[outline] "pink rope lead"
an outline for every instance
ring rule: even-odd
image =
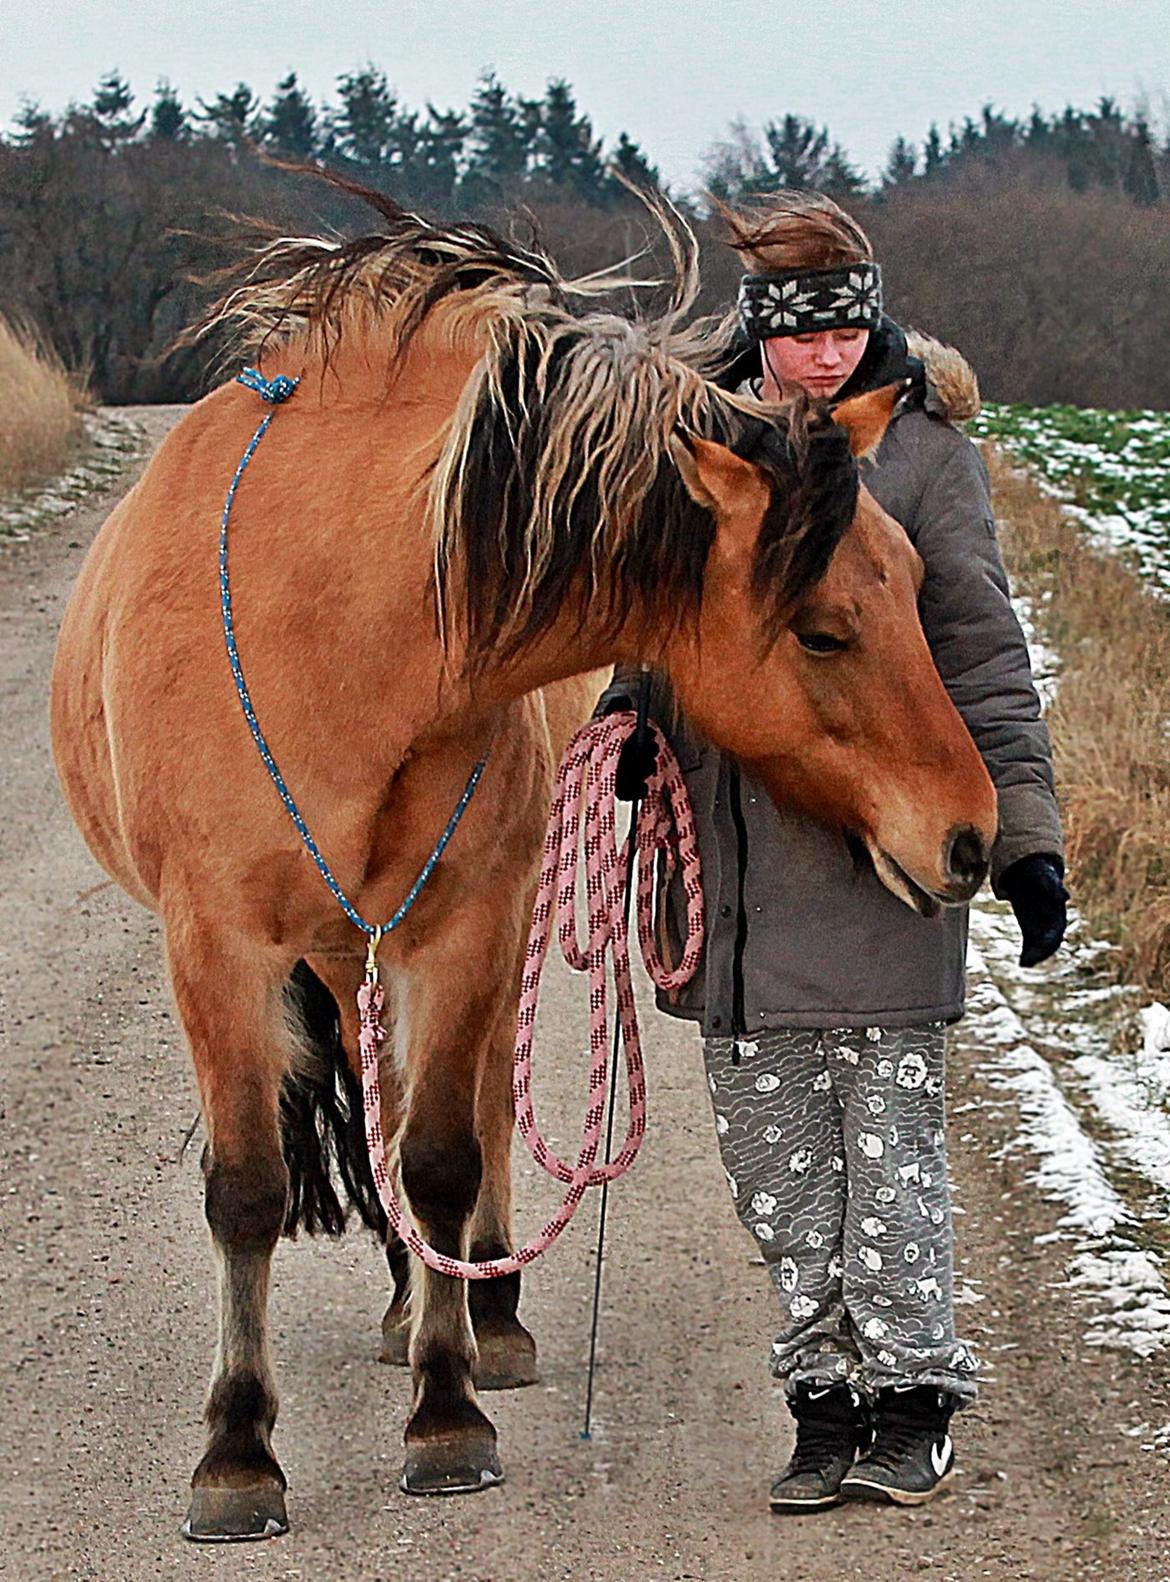
[[[407,1218],[392,1184],[382,1129],[378,1055],[386,1034],[381,1021],[384,998],[375,963],[380,933],[370,938],[366,980],[358,992],[365,1129],[374,1181],[392,1229],[432,1270],[463,1279],[488,1279],[517,1272],[547,1250],[571,1221],[587,1189],[618,1178],[633,1165],[646,1130],[646,1098],[643,1065],[623,908],[625,877],[617,850],[615,792],[618,755],[637,724],[633,712],[619,712],[588,722],[569,742],[557,773],[523,973],[514,1064],[513,1094],[518,1128],[535,1160],[567,1189],[559,1209],[531,1242],[505,1258],[467,1262],[431,1249]],[[693,815],[678,763],[660,731],[651,721],[658,748],[657,767],[640,810],[636,832],[638,931],[647,970],[657,987],[670,991],[688,982],[698,966],[703,944],[703,894]],[[538,1128],[531,1093],[532,1045],[541,975],[555,913],[561,951],[570,967],[590,975],[590,1064],[588,1105],[576,1166],[569,1166],[548,1147]],[[624,1146],[610,1164],[596,1166],[609,1070],[607,950],[612,947],[619,1024],[627,1071],[629,1122]],[[653,855],[662,850],[668,875],[681,862],[687,909],[687,936],[679,966],[672,971],[665,968],[653,940]],[[588,941],[583,950],[577,938],[576,892],[583,805]]]

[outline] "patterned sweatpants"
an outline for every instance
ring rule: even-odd
[[[953,1304],[953,1246],[944,1134],[945,1026],[937,1023],[908,1028],[827,1030],[779,1029],[743,1039],[707,1038],[704,1053],[723,1162],[739,1216],[758,1243],[786,1317],[772,1348],[773,1372],[792,1388],[798,1380],[826,1384],[846,1379],[868,1394],[888,1385],[935,1384],[966,1401],[974,1398],[977,1362],[967,1345],[955,1337]]]

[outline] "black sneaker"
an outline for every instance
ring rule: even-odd
[[[842,1479],[852,1466],[858,1450],[869,1443],[868,1413],[860,1396],[846,1384],[823,1385],[801,1380],[787,1402],[797,1425],[796,1443],[789,1465],[770,1491],[771,1510],[786,1514],[799,1514],[839,1504]]]
[[[881,1389],[873,1408],[874,1442],[843,1479],[839,1490],[844,1499],[910,1505],[925,1503],[950,1482],[954,1475],[955,1457],[948,1426],[958,1398],[933,1386],[910,1386]]]

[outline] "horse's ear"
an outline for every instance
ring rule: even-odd
[[[694,447],[706,443],[692,437],[685,441],[680,434],[676,432],[669,435],[668,448],[674,466],[692,499],[700,506],[711,511],[716,512],[715,498],[704,484]]]
[[[845,400],[831,409],[834,420],[848,431],[851,451],[857,457],[869,456],[880,444],[895,407],[913,382],[908,378]]]
[[[735,520],[739,514],[735,508],[742,500],[755,498],[762,489],[767,495],[768,487],[759,469],[724,446],[689,434],[684,439],[677,431],[668,441],[671,458],[686,488],[695,502],[726,520]]]

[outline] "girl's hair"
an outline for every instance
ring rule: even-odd
[[[870,242],[860,225],[827,196],[813,191],[782,189],[754,198],[750,209],[733,209],[713,196],[710,201],[729,229],[729,245],[743,256],[748,269],[759,272],[789,269],[834,268],[874,258]]]

